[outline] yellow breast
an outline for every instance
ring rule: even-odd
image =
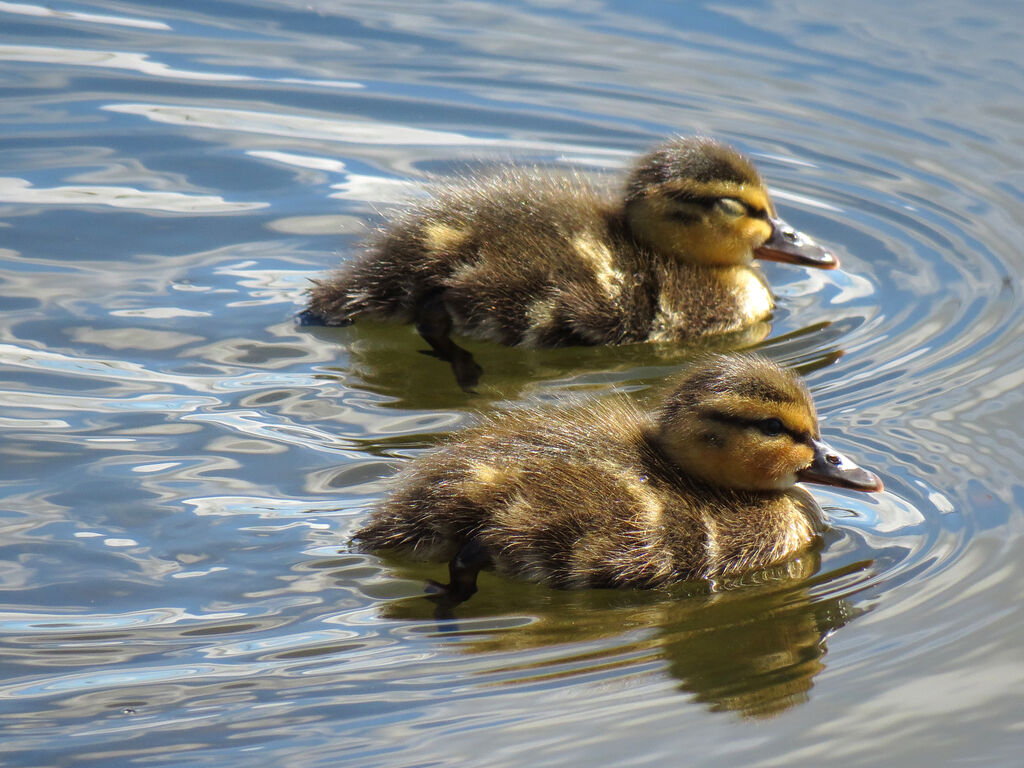
[[[733,267],[725,270],[724,279],[732,284],[736,303],[737,313],[736,319],[739,325],[748,325],[766,318],[771,312],[774,306],[774,301],[767,285],[759,273],[747,267]]]

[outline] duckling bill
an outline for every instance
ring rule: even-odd
[[[743,329],[770,316],[774,300],[759,270],[751,264],[755,257],[829,269],[839,266],[835,256],[779,219],[764,182],[750,161],[731,148],[708,138],[674,138],[640,159],[630,171],[621,197],[607,198],[578,176],[561,177],[542,172],[510,169],[493,178],[470,179],[443,189],[435,200],[404,215],[370,241],[363,252],[326,280],[314,281],[309,308],[300,316],[303,322],[342,326],[364,318],[415,324],[434,355],[450,363],[462,388],[471,389],[482,374],[469,352],[452,342],[451,333],[512,346],[539,348],[572,345],[616,345],[647,341],[685,340]]]
[[[684,579],[706,579],[771,566],[807,548],[826,524],[818,506],[796,482],[818,483],[862,491],[882,491],[882,480],[838,453],[822,440],[813,403],[801,380],[775,364],[755,356],[711,356],[684,372],[657,410],[648,414],[624,399],[568,410],[541,410],[506,413],[462,434],[450,444],[414,462],[402,477],[397,490],[374,511],[369,522],[354,538],[363,551],[389,550],[421,560],[449,561],[450,583],[442,589],[454,603],[474,594],[479,570],[486,568],[556,587],[653,587]]]

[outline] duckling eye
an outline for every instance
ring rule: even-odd
[[[780,419],[776,418],[769,418],[755,422],[754,426],[762,432],[765,436],[772,437],[778,436],[784,432],[785,428]]]
[[[747,210],[746,206],[739,200],[732,198],[721,198],[717,200],[716,205],[720,212],[731,218],[737,218],[746,214]]]

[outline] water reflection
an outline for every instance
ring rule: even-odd
[[[436,631],[462,653],[509,659],[487,677],[492,684],[515,685],[612,672],[619,675],[650,671],[652,661],[678,681],[679,688],[715,711],[732,711],[744,717],[769,717],[807,700],[815,676],[825,668],[826,638],[862,612],[841,596],[819,594],[831,583],[872,569],[871,561],[853,562],[831,573],[819,573],[820,553],[813,550],[783,564],[716,584],[690,583],[652,592],[599,590],[559,592],[530,585],[512,584],[493,576],[482,576],[480,593],[458,608],[459,618],[438,623]],[[433,614],[433,606],[426,598],[408,598],[383,604],[382,619],[424,622]],[[395,574],[413,580],[423,575],[423,570],[391,563]],[[509,625],[506,629],[488,628],[487,623]]]
[[[657,386],[700,352],[756,350],[793,367],[804,375],[832,364],[844,354],[838,343],[857,320],[841,323],[821,322],[771,337],[769,323],[760,323],[740,332],[689,343],[642,343],[613,347],[567,347],[552,349],[511,349],[461,338],[458,342],[471,352],[486,373],[474,393],[462,392],[455,383],[448,365],[421,353],[429,348],[411,327],[368,322],[344,328],[303,327],[301,331],[337,349],[338,361],[325,370],[343,389],[356,388],[389,398],[382,405],[389,408],[482,410],[502,400],[513,401],[526,397],[544,399],[566,393],[610,389],[631,392]]]

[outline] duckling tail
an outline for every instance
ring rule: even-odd
[[[339,327],[351,325],[353,321],[351,317],[335,318],[329,318],[309,307],[295,315],[296,322],[300,326],[322,326]]]
[[[300,325],[316,325],[338,327],[349,325],[368,308],[367,298],[362,291],[355,290],[346,274],[340,274],[331,279],[322,281],[314,280],[310,291],[310,301],[308,307],[296,316]]]

